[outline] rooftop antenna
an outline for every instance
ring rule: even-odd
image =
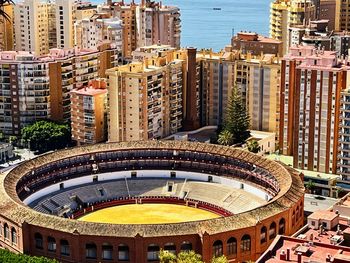
[[[234,35],[234,28],[232,28],[232,38]]]

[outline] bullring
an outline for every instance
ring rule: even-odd
[[[191,249],[202,255],[205,261],[209,262],[211,258],[222,254],[239,262],[257,259],[265,250],[277,234],[292,234],[303,225],[303,206],[304,190],[301,175],[292,169],[281,164],[238,149],[209,144],[169,141],[137,142],[101,144],[68,149],[44,155],[20,165],[5,175],[0,175],[0,246],[15,252],[39,255],[55,258],[62,262],[157,262],[157,254],[160,249],[166,249],[176,253]],[[163,224],[109,224],[80,221],[76,219],[87,213],[108,207],[138,203],[166,203],[192,206],[219,214],[218,218],[197,221]],[[251,202],[244,204],[244,210],[238,202],[246,200],[245,191],[248,196],[255,195],[258,202],[250,206]]]

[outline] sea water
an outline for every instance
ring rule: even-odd
[[[181,39],[181,46],[186,47],[190,46],[200,48],[211,48],[216,51],[220,50],[230,43],[231,35],[241,31],[251,31],[268,36],[269,28],[269,7],[271,0],[162,0],[163,4],[170,5],[174,5],[179,7],[181,11],[182,28]],[[99,0],[93,0],[94,3],[99,3]],[[129,2],[128,0],[124,2]],[[140,2],[136,0],[135,2]]]

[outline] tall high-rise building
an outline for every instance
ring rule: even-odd
[[[97,13],[91,17],[80,20],[75,23],[75,46],[82,48],[92,48],[96,49],[100,45],[105,42],[109,42],[112,47],[118,49],[122,51],[123,47],[123,36],[122,21],[118,18],[111,18],[110,15]]]
[[[4,16],[0,17],[0,50],[2,51],[13,50],[14,48],[14,41],[13,20],[13,5],[7,4],[0,8],[8,15],[8,19],[7,20]]]
[[[110,4],[101,8],[101,12],[109,13],[113,17],[119,17],[123,22],[123,47],[124,45],[123,53],[125,57],[131,58],[133,51],[140,47],[156,44],[169,45],[178,48],[180,47],[180,38],[181,26],[180,13],[178,7],[166,6],[159,2],[146,1],[142,0],[140,4],[137,4],[133,1],[129,4],[124,3],[124,1]]]
[[[336,52],[330,51],[317,50],[313,47],[290,47],[290,53],[284,57],[282,62],[281,77],[280,120],[279,143],[281,153],[293,156],[294,167],[304,169],[328,173],[337,173],[338,169],[338,156],[340,143],[339,135],[341,108],[344,108],[341,102],[341,94],[348,86],[348,80],[349,69],[347,61],[345,64],[338,60]]]
[[[283,42],[283,55],[288,51],[288,28],[292,26],[302,24],[306,21],[316,19],[316,8],[312,0],[276,0],[271,3],[270,12],[270,37]]]
[[[183,116],[183,87],[186,82],[186,66],[187,54],[186,50],[174,51],[172,50],[160,56],[149,59],[145,58],[142,62],[135,62],[122,66],[107,70],[108,80],[108,141],[131,141],[136,140],[159,139],[177,132],[182,128]]]
[[[56,18],[56,30],[57,48],[67,49],[68,48],[72,48],[74,45],[74,7],[73,0],[55,0]]]

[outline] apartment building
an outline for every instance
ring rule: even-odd
[[[73,0],[56,0],[54,5],[56,10],[56,30],[57,48],[65,49],[74,47],[74,10],[74,5]]]
[[[300,46],[290,48],[290,53],[283,58],[281,72],[280,124],[279,137],[280,152],[284,154],[293,156],[293,165],[297,168],[329,173],[336,173],[339,171],[338,164],[339,149],[342,152],[340,140],[340,123],[341,109],[346,110],[345,106],[341,104],[341,94],[348,86],[348,76],[349,70],[348,63],[338,59],[335,51],[328,51],[318,50],[313,47]],[[343,119],[344,130],[347,124],[346,119]],[[343,95],[343,101],[347,100]]]
[[[183,100],[184,96],[187,73],[186,69],[187,53],[186,49],[177,51],[169,51],[151,59],[145,59],[141,62],[136,61],[126,65],[107,70],[108,82],[108,141],[131,141],[138,140],[159,139],[177,132],[182,128],[184,115],[183,110],[185,104]]]
[[[232,37],[231,42],[233,49],[240,50],[243,54],[248,53],[252,55],[261,55],[261,53],[268,54],[273,54],[283,56],[283,44],[281,41],[263,36],[253,32],[245,32],[241,31],[237,35]]]
[[[89,48],[96,49],[100,44],[105,42],[109,42],[112,47],[120,50],[121,52],[123,49],[123,36],[122,21],[118,18],[112,18],[107,14],[97,13],[88,18],[80,20],[75,23],[75,46],[82,48]]]
[[[51,118],[50,99],[49,61],[44,59],[38,60],[33,54],[11,51],[5,51],[0,53],[0,72],[1,77],[0,86],[0,130],[6,135],[19,135],[21,128],[37,120]]]
[[[19,135],[21,128],[39,119],[50,119],[65,122],[70,122],[71,112],[70,93],[73,89],[87,86],[90,80],[100,77],[100,68],[106,69],[119,64],[116,55],[115,57],[116,50],[110,49],[103,50],[51,49],[47,55],[43,56],[36,56],[28,52],[18,52],[12,51],[0,52],[1,83],[0,96],[0,128],[4,131],[5,135]]]
[[[129,4],[124,3],[124,1],[108,5],[101,8],[101,12],[109,13],[113,17],[119,17],[123,22],[123,53],[125,57],[130,58],[132,57],[132,52],[140,47],[156,44],[169,45],[178,48],[180,47],[180,42],[181,22],[179,9],[176,7],[162,5],[162,3],[142,0],[141,3],[137,4],[133,1]]]
[[[70,94],[71,108],[71,122],[72,140],[76,142],[79,145],[89,144],[102,142],[106,140],[107,125],[106,120],[106,102],[107,96],[106,81],[103,79],[97,79],[89,82],[88,85],[81,88],[72,90]]]
[[[1,7],[0,7],[8,16],[8,20],[4,17],[0,17],[0,50],[2,51],[13,50],[14,48],[14,42],[13,21],[13,5],[6,4]]]
[[[270,37],[283,42],[283,55],[288,51],[288,28],[293,26],[302,24],[306,21],[313,20],[316,18],[316,8],[313,1],[309,0],[276,0],[271,3],[270,10]]]

